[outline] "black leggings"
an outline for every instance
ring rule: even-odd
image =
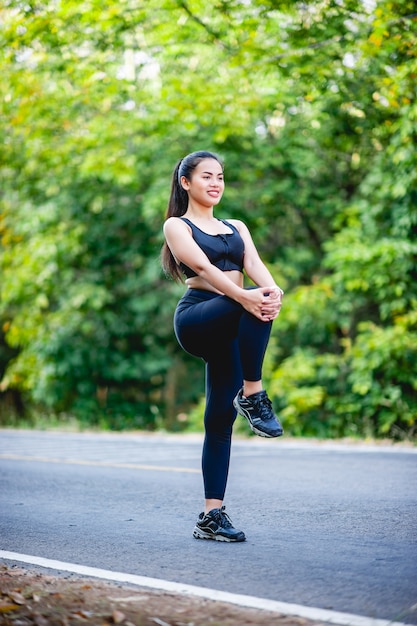
[[[176,336],[183,349],[192,355],[202,358],[206,363],[206,405],[204,418],[205,432],[202,460],[202,466],[205,494],[205,498],[223,500],[227,481],[230,457],[232,429],[237,414],[233,406],[233,399],[242,385],[243,380],[256,381],[261,379],[263,361],[270,335],[272,322],[263,322],[245,310],[241,305],[229,298],[205,290],[189,289],[178,303],[174,317],[174,327]]]

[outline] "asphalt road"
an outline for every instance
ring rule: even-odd
[[[0,430],[0,549],[58,560],[303,605],[417,624],[417,610],[409,611],[417,602],[417,449],[308,443],[295,441],[254,439],[234,441],[228,491],[225,503],[235,526],[246,531],[246,543],[232,544],[196,540],[191,536],[195,520],[202,507],[202,481],[200,473],[201,438],[147,435],[83,434]]]

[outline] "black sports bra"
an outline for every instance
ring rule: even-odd
[[[224,220],[220,220],[232,230],[230,233],[211,235],[201,230],[187,218],[181,217],[191,228],[194,240],[207,256],[212,264],[222,271],[234,270],[243,271],[244,243],[239,232],[235,226]],[[198,276],[191,268],[180,262],[180,267],[187,278]]]

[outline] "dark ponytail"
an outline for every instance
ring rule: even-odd
[[[171,186],[171,191],[165,219],[172,217],[180,217],[186,213],[188,206],[188,193],[182,186],[180,181],[183,176],[190,181],[194,170],[202,160],[210,158],[216,160],[223,166],[223,164],[219,157],[213,153],[206,151],[200,151],[189,154],[178,162],[173,172]],[[184,280],[182,273],[171,252],[165,241],[161,253],[161,262],[164,272],[178,282],[183,282]]]

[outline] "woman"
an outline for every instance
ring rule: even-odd
[[[247,419],[252,430],[262,437],[277,437],[283,434],[283,430],[272,410],[271,402],[263,389],[261,377],[263,361],[273,321],[279,314],[283,292],[275,283],[273,278],[259,256],[247,227],[239,220],[219,220],[214,217],[213,208],[220,203],[224,189],[223,165],[218,157],[210,152],[201,151],[189,154],[177,164],[173,174],[171,192],[164,229],[165,241],[162,253],[162,262],[165,272],[178,281],[185,279],[188,289],[177,305],[174,318],[174,330],[179,343],[185,351],[204,360],[206,364],[206,382],[205,435],[202,458],[202,466],[205,496],[205,510],[199,516],[193,532],[195,538],[232,542],[245,541],[245,533],[234,528],[223,504],[229,466],[232,430],[237,411]],[[258,288],[245,289],[243,285],[243,270]]]

